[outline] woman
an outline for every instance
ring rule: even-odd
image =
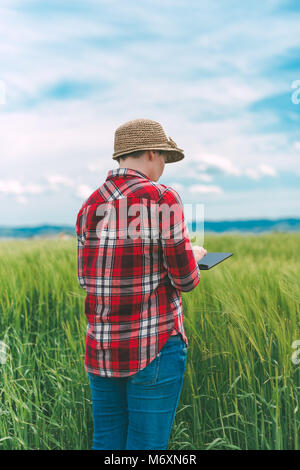
[[[157,183],[164,170],[165,163],[174,163],[184,158],[183,152],[171,138],[167,139],[164,130],[158,122],[146,119],[136,119],[119,126],[115,133],[113,159],[118,160],[119,168],[110,170],[104,183],[84,202],[77,216],[76,230],[78,238],[78,281],[86,291],[85,312],[88,322],[86,341],[85,366],[91,387],[94,425],[93,449],[115,450],[130,449],[167,449],[169,439],[181,391],[185,371],[188,341],[185,334],[182,311],[181,291],[188,292],[195,288],[200,280],[199,260],[208,252],[202,247],[192,247],[186,232],[183,207],[180,197],[172,187]]]

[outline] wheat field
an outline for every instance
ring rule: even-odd
[[[187,365],[183,386],[168,449],[300,449],[300,366],[296,350],[291,345],[300,338],[300,266],[299,259],[300,233],[273,233],[260,235],[222,234],[206,234],[204,246],[207,250],[233,252],[233,256],[210,271],[202,271],[200,284],[191,293],[182,293],[185,329],[189,341]],[[92,438],[92,414],[89,385],[84,366],[84,356],[86,321],[84,310],[85,293],[79,287],[76,275],[76,242],[73,238],[68,240],[48,239],[1,241],[0,249],[0,340],[6,351],[0,358],[0,449],[90,449]]]

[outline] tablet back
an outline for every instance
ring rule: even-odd
[[[198,263],[200,270],[207,270],[218,264],[223,261],[229,257],[233,255],[233,253],[215,252],[208,252]]]

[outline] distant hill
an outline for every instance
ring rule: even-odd
[[[204,230],[218,233],[231,232],[246,232],[259,233],[271,231],[288,232],[300,231],[300,219],[293,218],[279,219],[275,220],[263,219],[236,220],[226,221],[204,221]],[[63,234],[68,235],[75,235],[75,226],[53,225],[39,225],[41,226],[21,227],[10,227],[0,226],[0,238],[20,238],[47,237],[58,236]],[[194,231],[202,229],[200,224],[199,224],[188,223],[188,231]]]
[[[230,232],[246,232],[259,233],[273,231],[285,232],[289,232],[300,231],[300,219],[294,218],[288,218],[286,219],[279,219],[275,220],[263,219],[236,220],[224,221],[204,221],[204,231],[210,231],[219,233]],[[201,227],[194,223],[188,223],[188,230],[195,231]]]
[[[70,235],[75,235],[75,227],[70,226],[40,225],[41,226],[21,227],[0,227],[0,238],[30,238],[38,236],[41,237],[57,236],[62,233]]]

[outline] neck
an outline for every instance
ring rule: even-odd
[[[151,177],[147,169],[142,165],[138,164],[134,162],[122,162],[121,164],[120,162],[119,168],[126,168],[138,171],[142,173],[148,177],[150,180],[151,178]]]

